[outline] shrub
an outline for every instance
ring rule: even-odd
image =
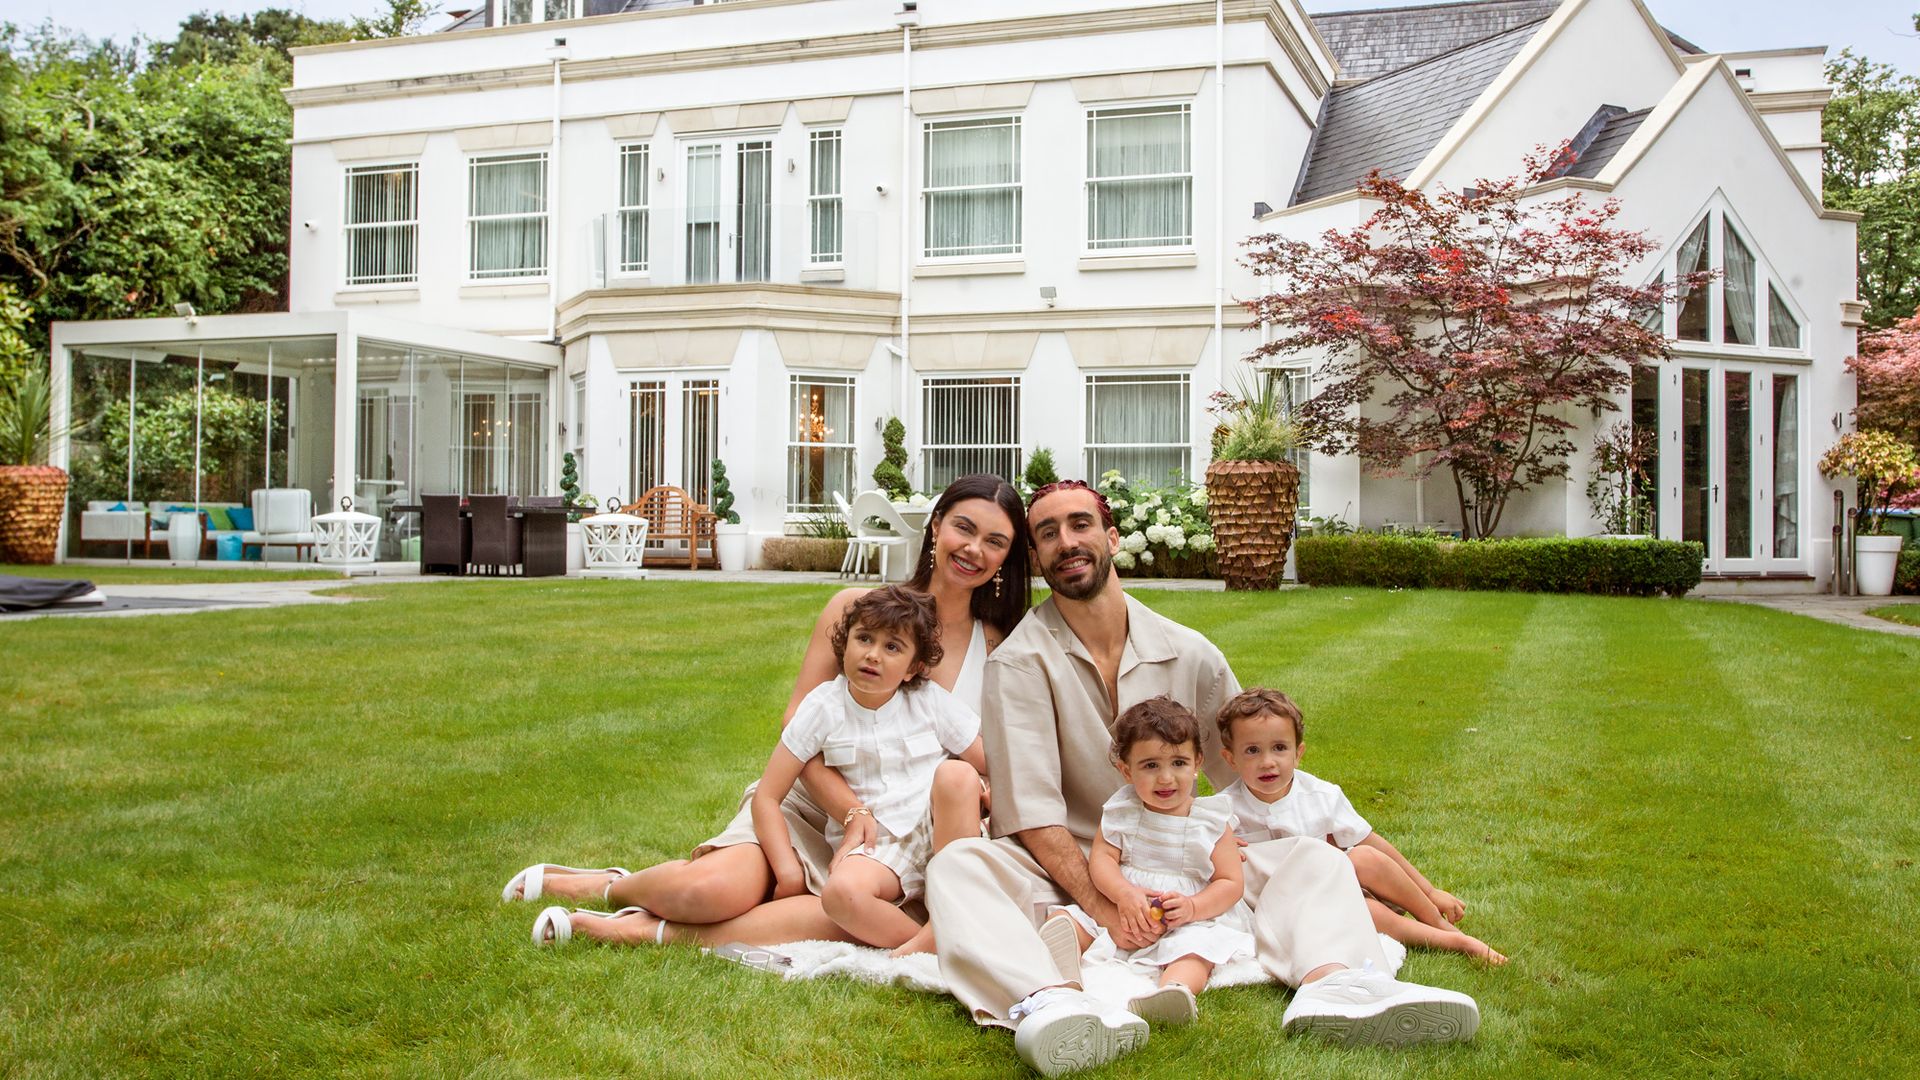
[[[1046,448],[1037,448],[1029,458],[1022,477],[1027,489],[1027,493],[1058,481],[1059,479],[1051,450]]]
[[[890,500],[899,501],[908,497],[912,490],[904,471],[909,459],[904,445],[906,434],[904,425],[897,416],[888,419],[883,429],[883,457],[872,473],[872,478],[878,488],[884,492]]]
[[[1640,596],[1685,594],[1701,581],[1703,551],[1698,544],[1673,541],[1554,538],[1456,541],[1421,537],[1359,534],[1348,536],[1308,536],[1296,541],[1296,566],[1300,582],[1311,585],[1457,589]]]
[[[1121,539],[1121,549],[1113,562],[1123,577],[1219,577],[1218,558],[1207,510],[1208,497],[1204,486],[1174,476],[1164,488],[1126,479],[1116,470],[1107,470],[1096,485],[1108,499]]]
[[[1896,570],[1894,590],[1897,594],[1920,595],[1920,547],[1910,540],[1904,547],[1899,557]]]
[[[847,540],[815,537],[778,537],[764,540],[761,556],[762,566],[772,570],[817,572],[838,570],[845,556]]]

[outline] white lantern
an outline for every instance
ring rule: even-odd
[[[584,577],[599,577],[643,579],[647,576],[642,566],[649,523],[645,518],[620,512],[618,502],[610,501],[607,512],[586,517],[579,523],[585,549]]]
[[[352,498],[341,498],[341,510],[312,518],[317,562],[325,564],[369,564],[375,561],[378,548],[381,523],[377,517],[352,510]]]

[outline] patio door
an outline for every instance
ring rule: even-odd
[[[712,482],[711,463],[722,455],[721,412],[724,390],[720,377],[703,374],[666,373],[639,377],[629,383],[629,422],[627,434],[630,465],[628,492],[623,501],[633,501],[650,488],[666,484],[682,487],[697,503],[710,504]]]
[[[1698,542],[1705,546],[1707,572],[1725,574],[1804,572],[1805,516],[1801,497],[1806,461],[1802,446],[1802,374],[1797,370],[1743,362],[1683,360],[1662,379],[1662,411],[1668,418],[1661,442],[1659,532],[1664,538]]]
[[[685,145],[685,211],[683,267],[687,283],[770,281],[772,261],[772,139],[768,136],[694,142]]]

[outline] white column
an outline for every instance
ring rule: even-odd
[[[320,508],[321,512],[331,512],[340,509],[341,499],[353,496],[357,485],[356,464],[358,393],[357,362],[358,338],[349,324],[336,335],[334,426],[332,486],[327,505]]]

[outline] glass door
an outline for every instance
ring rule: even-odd
[[[697,142],[686,145],[684,255],[684,271],[686,283],[755,282],[772,279],[772,140],[762,137]]]
[[[721,430],[722,379],[708,375],[664,373],[635,379],[629,383],[628,453],[630,465],[627,491],[618,496],[628,504],[653,487],[669,484],[683,488],[693,500],[707,505],[711,500],[711,463],[723,454]]]
[[[1679,368],[1663,375],[1658,396],[1635,389],[1635,418],[1649,411],[1656,399],[1663,418],[1660,456],[1653,467],[1659,498],[1657,531],[1660,536],[1703,544],[1708,573],[1804,572],[1804,539],[1801,377],[1798,372],[1746,363],[1706,361],[1696,367],[1683,360]]]

